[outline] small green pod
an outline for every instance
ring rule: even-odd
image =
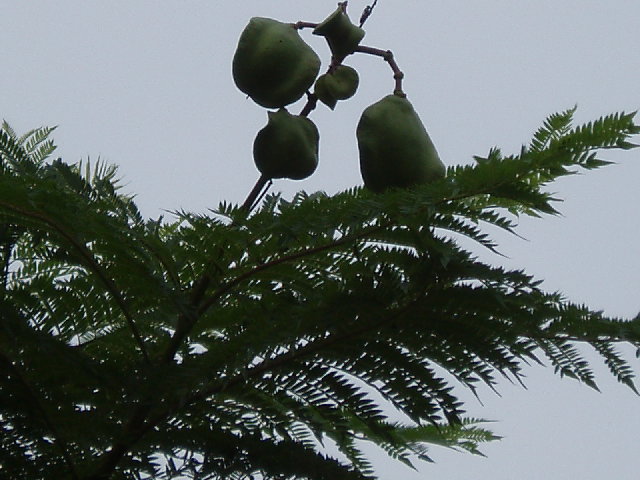
[[[293,25],[262,17],[253,17],[242,33],[232,61],[232,74],[236,86],[260,105],[267,108],[281,108],[294,102],[301,98],[313,84],[319,72],[321,61],[312,48],[303,40]]]
[[[353,24],[346,13],[345,7],[339,6],[336,10],[313,30],[313,34],[325,37],[333,54],[338,57],[344,57],[354,52],[356,48],[365,35],[365,31],[361,28]]]
[[[323,74],[318,77],[315,83],[314,88],[314,93],[319,100],[326,105],[332,110],[334,109],[337,103],[337,99],[331,92],[328,84],[330,80],[328,74]]]
[[[333,110],[338,100],[344,100],[353,96],[356,92],[359,85],[359,77],[357,71],[351,67],[344,65],[338,65],[333,71],[319,76],[315,83],[314,92],[318,99],[324,103]]]
[[[300,180],[308,177],[316,170],[318,163],[319,141],[319,132],[314,123],[308,118],[291,114],[284,109],[273,112],[268,112],[268,124],[259,131],[254,141],[253,150],[254,161],[261,174],[270,179],[285,178]]]
[[[346,65],[339,65],[328,75],[329,77],[328,87],[334,97],[339,100],[344,100],[353,96],[356,92],[359,85],[359,75],[355,69]]]
[[[440,158],[422,122],[409,101],[403,97],[391,94],[365,109],[357,126],[356,133],[359,152],[361,174],[366,187],[375,192],[382,192],[392,187],[404,188],[431,182],[443,178],[446,173],[446,168]]]

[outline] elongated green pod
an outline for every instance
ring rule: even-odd
[[[303,41],[294,25],[263,17],[253,17],[241,35],[232,61],[232,74],[236,86],[260,105],[267,108],[281,108],[300,99],[312,85],[319,72],[321,62],[318,56],[310,46]]]
[[[361,174],[366,187],[376,193],[395,187],[403,188],[431,182],[444,177],[446,170],[422,122],[410,102],[406,98],[393,94],[387,96],[365,109],[357,126],[356,134],[359,151]]]
[[[365,35],[365,31],[351,22],[343,6],[339,6],[336,10],[313,30],[313,34],[325,37],[334,56],[343,57],[353,53],[360,42]]]
[[[253,154],[255,163],[259,171],[269,179],[284,178],[299,180],[303,179],[314,173],[318,164],[319,140],[319,132],[314,123],[308,118],[291,114],[284,109],[280,109],[276,112],[268,112],[268,124],[258,132],[253,145]]]

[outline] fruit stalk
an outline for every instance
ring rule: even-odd
[[[300,113],[299,116],[304,117],[308,117],[309,114],[316,108],[318,99],[316,95],[312,93],[308,92],[307,93],[307,101]]]
[[[295,29],[300,30],[306,28],[315,28],[319,25],[316,23],[300,21],[299,21],[294,24],[293,25]]]
[[[389,50],[384,50],[366,46],[357,46],[354,52],[364,53],[381,57],[388,63],[394,74],[395,84],[394,94],[405,98],[406,96],[402,89],[402,81],[404,77],[404,73],[400,69],[394,58],[393,53]]]
[[[244,210],[248,213],[253,209],[260,195],[265,189],[270,179],[266,175],[261,175],[257,181],[253,188],[248,195],[241,207]]]

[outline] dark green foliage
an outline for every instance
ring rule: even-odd
[[[615,348],[622,341],[640,348],[640,319],[614,319],[541,290],[539,282],[525,273],[485,264],[452,239],[456,233],[494,251],[497,246],[483,228],[489,224],[514,233],[516,216],[556,213],[545,185],[562,175],[606,164],[597,152],[607,148],[630,149],[629,137],[640,132],[629,114],[613,115],[579,128],[570,127],[573,110],[549,118],[521,154],[505,157],[496,148],[474,165],[450,168],[447,177],[419,187],[375,195],[358,188],[332,196],[300,193],[289,202],[271,195],[253,215],[225,203],[211,216],[180,212],[174,220],[143,220],[130,197],[119,193],[114,168],[43,161],[54,149],[44,128],[19,139],[6,124],[0,133],[0,259],[3,265],[0,298],[0,473],[8,478],[57,478],[90,479],[158,478],[241,479],[250,478],[363,479],[375,477],[359,448],[362,441],[373,441],[399,461],[430,460],[425,447],[435,444],[478,453],[478,444],[497,438],[466,417],[453,386],[495,385],[498,375],[521,381],[523,365],[547,359],[557,372],[596,387],[592,372],[576,345],[591,344],[618,380],[634,388],[632,369]],[[338,461],[318,452],[318,443],[331,439],[345,457]],[[407,423],[401,425],[388,416],[394,409],[404,414]]]

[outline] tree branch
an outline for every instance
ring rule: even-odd
[[[381,57],[388,63],[394,74],[395,83],[394,94],[405,98],[406,96],[402,89],[402,81],[404,77],[404,73],[400,70],[398,65],[394,59],[393,53],[389,50],[383,50],[372,47],[364,46],[357,46],[354,52],[364,53]]]

